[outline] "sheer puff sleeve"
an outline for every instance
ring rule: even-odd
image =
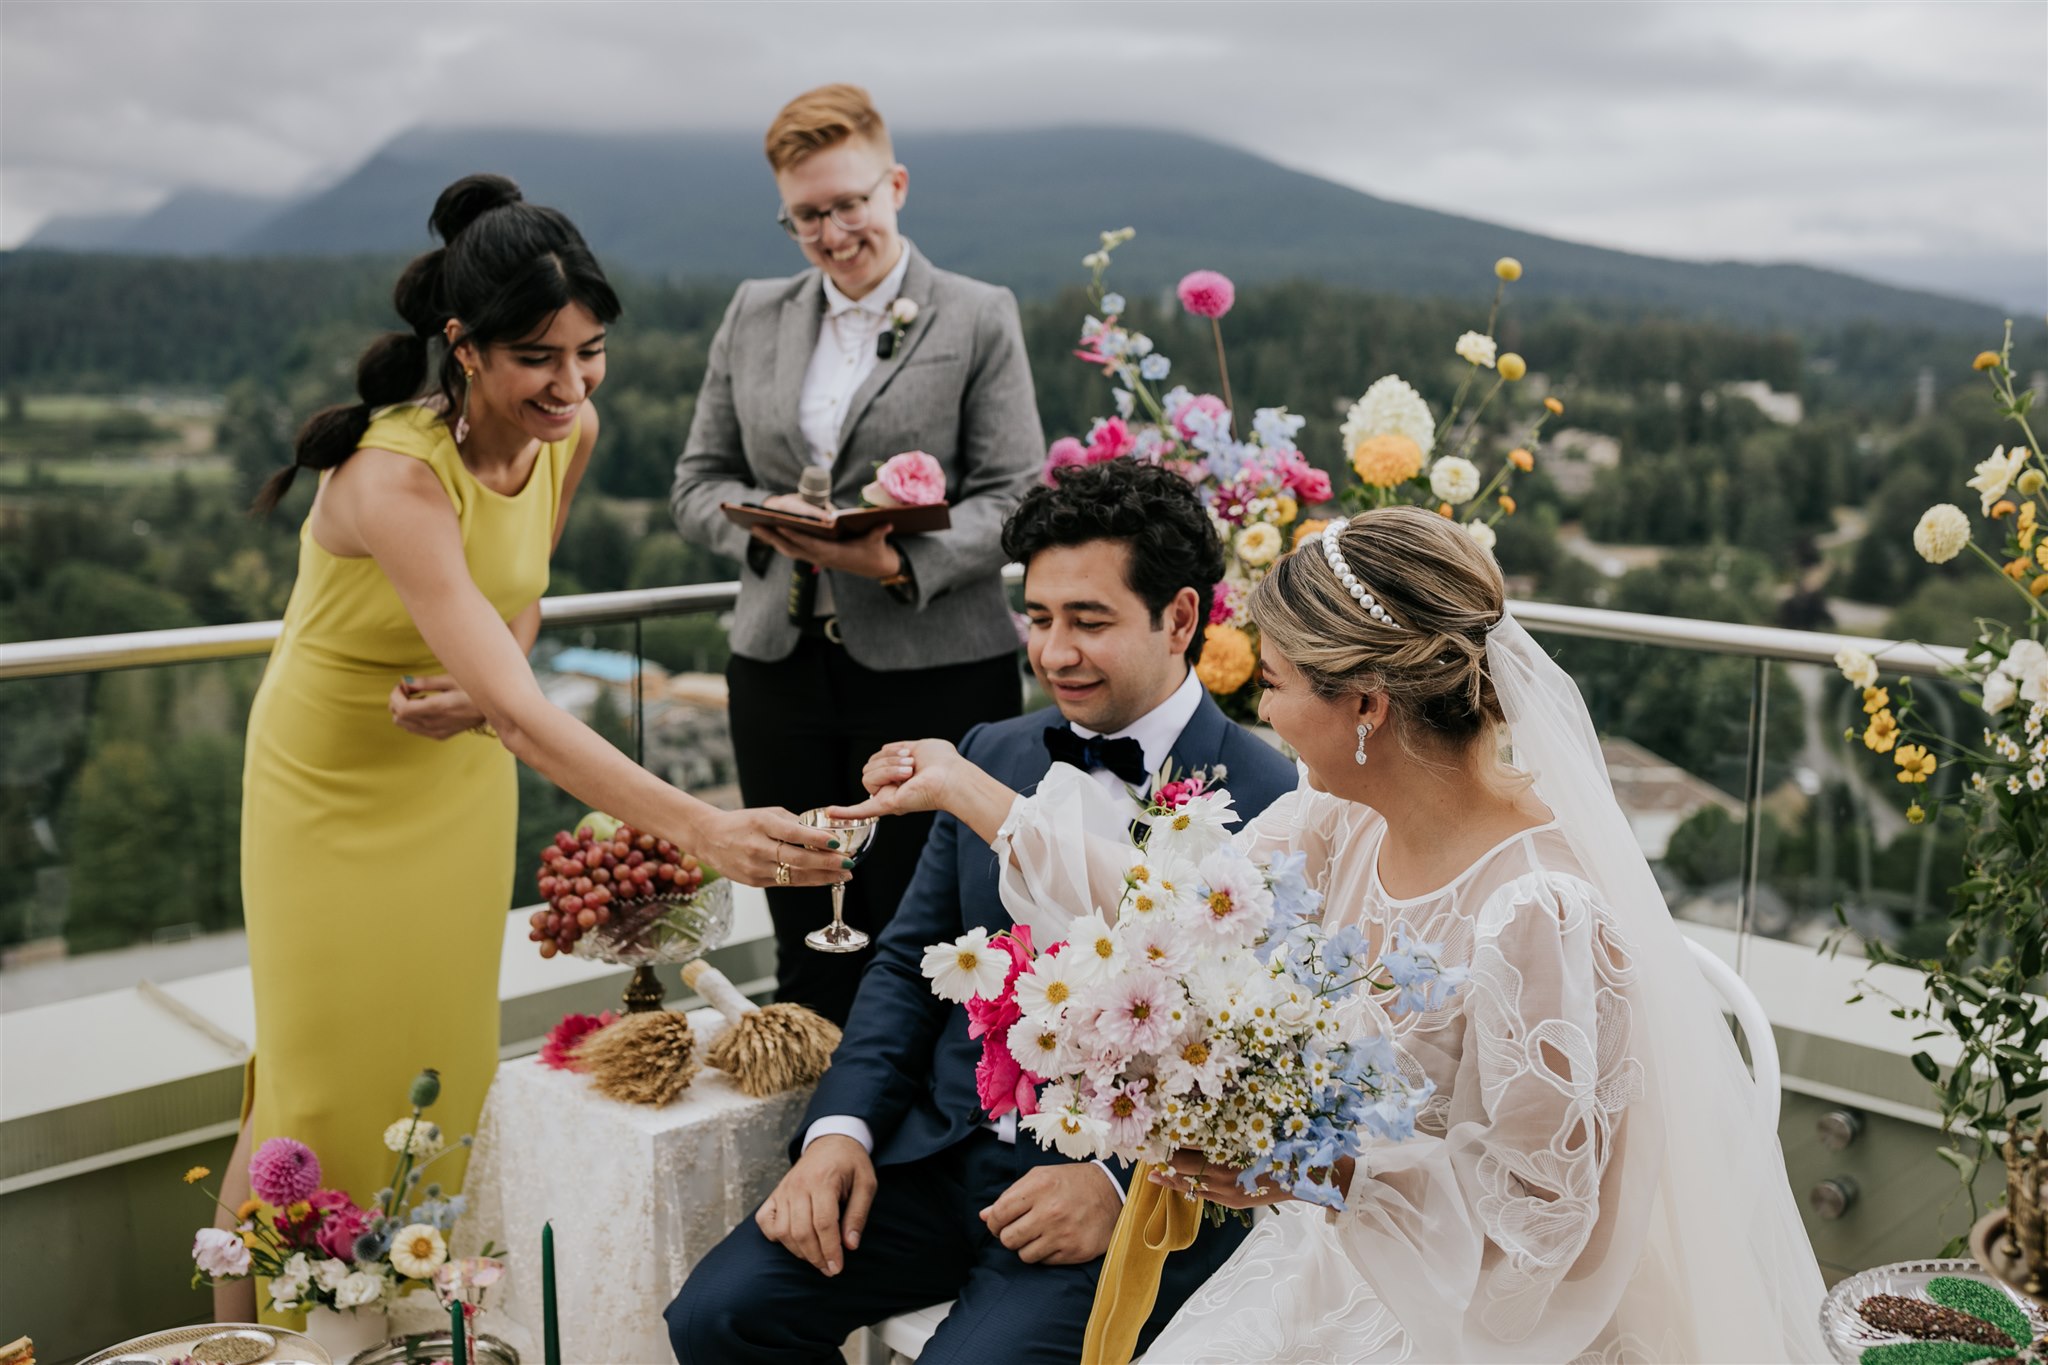
[[[1526,872],[1488,894],[1477,912],[1472,974],[1458,1006],[1464,1017],[1464,1044],[1450,1082],[1441,1135],[1422,1132],[1402,1143],[1366,1139],[1343,1211],[1331,1214],[1344,1254],[1399,1320],[1420,1360],[1565,1361],[1606,1339],[1639,1258],[1656,1183],[1656,1135],[1643,1133],[1630,1106],[1643,1094],[1643,1072],[1630,1044],[1635,968],[1594,888],[1567,873]]]

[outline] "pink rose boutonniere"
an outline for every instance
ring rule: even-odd
[[[864,504],[875,507],[916,507],[940,504],[946,500],[946,483],[943,471],[935,458],[923,451],[912,451],[897,455],[878,466],[875,480],[863,489],[861,495]]]

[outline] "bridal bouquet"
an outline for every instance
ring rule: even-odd
[[[1490,551],[1496,542],[1496,524],[1517,509],[1510,489],[1514,473],[1532,471],[1544,424],[1564,411],[1562,401],[1548,396],[1518,444],[1508,450],[1491,477],[1478,464],[1482,416],[1506,387],[1524,379],[1528,366],[1522,355],[1500,352],[1494,335],[1508,284],[1520,278],[1524,268],[1511,256],[1495,262],[1496,290],[1484,332],[1465,331],[1450,348],[1465,368],[1448,409],[1439,420],[1416,388],[1391,373],[1375,381],[1349,410],[1340,431],[1346,461],[1360,482],[1343,489],[1342,500],[1351,511],[1402,503],[1427,506],[1459,522],[1471,536]],[[1484,388],[1469,414],[1463,408],[1478,387]]]
[[[1039,951],[1027,926],[991,934],[982,928],[924,951],[923,970],[939,998],[964,1004],[983,1051],[976,1084],[991,1118],[1013,1111],[1039,1144],[1071,1158],[1163,1162],[1175,1149],[1193,1148],[1215,1163],[1239,1170],[1247,1192],[1264,1176],[1303,1200],[1342,1208],[1332,1171],[1340,1158],[1357,1156],[1361,1129],[1393,1141],[1408,1137],[1434,1086],[1407,1079],[1386,1025],[1394,1014],[1445,1007],[1463,985],[1467,968],[1440,965],[1441,948],[1398,928],[1392,949],[1368,964],[1364,932],[1353,925],[1326,933],[1298,851],[1261,863],[1238,849],[1224,828],[1235,820],[1230,797],[1197,776],[1160,784],[1132,839],[1122,895],[1112,917],[1092,913],[1073,921],[1064,939]],[[1389,1008],[1374,1000],[1377,992],[1394,992]]]
[[[1258,408],[1242,441],[1230,394],[1220,323],[1235,301],[1232,281],[1213,271],[1195,271],[1181,281],[1177,294],[1188,313],[1207,320],[1215,339],[1223,394],[1196,393],[1181,385],[1163,389],[1173,365],[1148,336],[1121,323],[1126,300],[1104,284],[1112,252],[1136,234],[1128,228],[1102,233],[1100,249],[1083,259],[1091,271],[1090,295],[1094,309],[1084,321],[1076,357],[1097,367],[1112,381],[1115,413],[1095,421],[1084,440],[1066,436],[1052,443],[1045,468],[1048,481],[1059,468],[1127,457],[1163,465],[1185,477],[1198,491],[1224,551],[1226,576],[1217,584],[1197,676],[1236,714],[1255,712],[1256,635],[1242,609],[1252,587],[1291,545],[1290,532],[1304,510],[1333,496],[1329,476],[1309,463],[1295,442],[1306,420],[1281,408]]]
[[[411,1085],[410,1111],[385,1128],[384,1143],[395,1155],[393,1181],[367,1208],[359,1207],[345,1191],[322,1188],[319,1158],[309,1147],[288,1137],[271,1137],[258,1148],[249,1164],[253,1197],[235,1210],[235,1229],[201,1228],[193,1240],[194,1287],[260,1274],[268,1278],[272,1309],[299,1313],[318,1307],[342,1310],[375,1306],[417,1287],[431,1287],[444,1301],[480,1305],[481,1292],[503,1272],[488,1245],[481,1257],[450,1262],[447,1236],[466,1206],[462,1195],[445,1196],[440,1184],[422,1183],[425,1170],[442,1156],[471,1145],[468,1136],[449,1149],[438,1126],[422,1115],[439,1098],[440,1077],[430,1068]],[[195,1166],[183,1178],[194,1185],[211,1173]]]
[[[1924,972],[1928,997],[1920,1004],[1895,1003],[1894,1013],[1925,1024],[1921,1039],[1948,1032],[1960,1045],[1960,1056],[1946,1074],[1928,1052],[1915,1053],[1911,1061],[1932,1085],[1955,1150],[1944,1150],[1968,1187],[1978,1168],[1995,1157],[1998,1134],[2039,1126],[2048,1089],[2048,1009],[2039,1002],[2039,982],[2048,961],[2048,913],[2041,890],[2048,882],[2048,591],[2048,461],[2028,421],[2033,395],[2015,384],[2010,323],[2000,350],[1979,353],[1973,367],[1988,377],[1998,411],[2017,425],[2020,439],[1992,451],[1967,483],[1979,504],[1980,524],[1953,502],[1926,510],[1912,535],[1916,552],[1935,565],[1973,554],[2024,603],[2023,625],[1980,619],[1978,641],[1953,677],[1964,701],[1980,706],[1981,743],[1939,724],[1946,708],[1921,702],[1909,677],[1885,680],[1872,656],[1850,649],[1836,655],[1837,666],[1860,693],[1865,726],[1844,736],[1874,753],[1896,779],[1912,824],[1949,817],[1968,831],[1964,872],[1940,956],[1912,959],[1876,941],[1865,945],[1871,959]]]

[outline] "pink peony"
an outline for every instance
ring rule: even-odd
[[[1221,319],[1233,306],[1235,294],[1233,283],[1225,276],[1215,271],[1197,270],[1184,277],[1177,287],[1178,299],[1191,314],[1210,319]]]
[[[610,1010],[597,1015],[571,1013],[564,1016],[548,1034],[540,1050],[539,1059],[542,1064],[556,1070],[578,1071],[582,1069],[575,1059],[574,1051],[589,1035],[617,1020],[618,1015]]]
[[[1290,471],[1290,486],[1302,506],[1310,506],[1328,501],[1333,492],[1330,476],[1325,472],[1312,466],[1304,466]]]
[[[1080,466],[1090,463],[1087,450],[1077,438],[1063,437],[1053,442],[1049,450],[1044,471],[1045,482],[1050,486],[1057,484],[1058,471],[1065,468]]]
[[[1228,419],[1229,410],[1222,399],[1213,394],[1202,394],[1192,398],[1173,413],[1173,423],[1184,441],[1192,441],[1197,433],[1188,420],[1197,413],[1209,414],[1220,424]]]
[[[337,1260],[353,1261],[355,1240],[368,1229],[369,1213],[355,1205],[347,1195],[337,1191],[321,1191],[313,1197],[314,1208],[323,1212],[315,1236],[315,1242],[322,1251]],[[337,1203],[331,1203],[323,1208],[323,1198],[331,1196]]]
[[[1091,430],[1085,453],[1086,460],[1091,463],[1115,459],[1130,453],[1136,447],[1136,439],[1125,420],[1120,417],[1109,417],[1098,421]]]
[[[898,506],[912,507],[934,505],[946,500],[946,480],[942,469],[937,460],[926,452],[912,451],[896,455],[881,465],[877,473],[876,482],[884,493]]]
[[[262,1144],[250,1161],[251,1187],[256,1196],[272,1206],[282,1209],[307,1198],[318,1190],[321,1172],[318,1158],[308,1146],[287,1137],[273,1137]]]

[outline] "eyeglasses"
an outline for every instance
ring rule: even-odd
[[[777,224],[792,238],[806,244],[818,241],[823,233],[823,222],[828,216],[835,225],[848,232],[858,231],[867,225],[871,198],[893,174],[892,166],[864,193],[842,199],[823,212],[806,207],[792,210],[785,206],[777,212]]]

